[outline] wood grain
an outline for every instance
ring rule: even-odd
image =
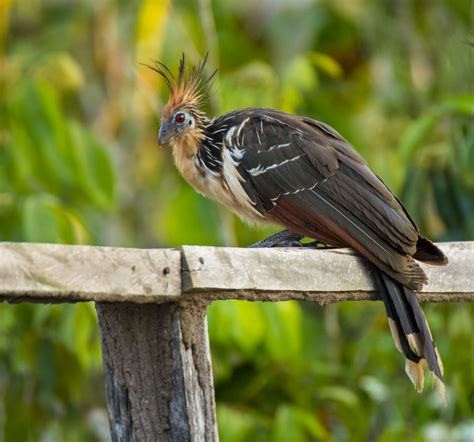
[[[168,249],[157,249],[145,250],[121,248],[47,244],[13,243],[0,243],[0,297],[12,302],[18,302],[26,300],[36,302],[47,302],[107,301],[112,302],[123,301],[139,303],[164,302],[178,298],[181,292],[180,255],[179,251]]]
[[[347,249],[321,250],[295,249],[254,249],[184,246],[179,249],[136,249],[15,243],[0,243],[0,298],[12,302],[28,301],[49,303],[82,301],[152,303],[187,300],[238,299],[276,301],[291,299],[313,300],[322,303],[350,300],[377,299],[369,267],[364,259]],[[474,242],[438,244],[449,258],[449,265],[444,267],[423,266],[429,278],[429,283],[419,294],[421,300],[442,302],[474,301]]]
[[[241,299],[275,301],[293,299],[311,300],[326,303],[347,300],[356,300],[377,299],[370,268],[366,260],[347,249],[312,250],[304,249],[250,249],[183,246],[182,288],[184,293],[205,293],[208,298],[215,299],[237,298]],[[422,265],[430,281],[419,294],[421,301],[474,301],[474,242],[438,244],[449,258],[449,265],[442,267]]]
[[[194,441],[214,442],[218,440],[212,373],[206,318],[206,303],[168,303],[157,305],[141,305],[125,303],[96,303],[101,334],[107,399],[112,442],[159,441],[171,442]]]

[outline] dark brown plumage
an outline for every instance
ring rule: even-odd
[[[390,328],[397,347],[407,357],[406,370],[419,392],[423,387],[423,369],[425,365],[435,377],[442,397],[444,390],[441,361],[434,344],[426,321],[415,294],[428,280],[416,260],[438,265],[447,264],[447,258],[432,242],[423,237],[402,204],[370,169],[364,160],[341,135],[324,123],[271,109],[251,108],[237,110],[211,120],[206,117],[199,108],[206,83],[202,81],[203,64],[188,77],[182,60],[177,81],[163,64],[158,64],[157,72],[165,78],[171,94],[163,115],[160,131],[160,144],[170,144],[178,168],[188,182],[200,192],[222,203],[246,219],[282,225],[290,231],[338,247],[352,247],[369,260],[377,269],[377,281],[388,316]]]

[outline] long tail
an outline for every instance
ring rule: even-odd
[[[378,269],[375,270],[376,279],[386,310],[390,329],[397,348],[406,358],[405,370],[418,392],[423,391],[425,366],[432,375],[438,394],[441,400],[446,404],[446,395],[443,377],[443,365],[430,331],[427,321],[414,291],[408,288]]]

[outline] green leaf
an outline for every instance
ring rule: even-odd
[[[185,183],[180,181],[171,186],[172,190],[165,197],[169,198],[163,210],[157,210],[157,223],[159,231],[156,236],[167,238],[167,243],[172,246],[186,244],[215,245],[219,243],[220,235],[220,221],[216,207],[214,203],[195,192],[190,186]]]
[[[318,420],[315,413],[309,412],[303,408],[299,407],[294,410],[294,411],[298,420],[303,428],[314,438],[321,440],[330,440],[330,436],[325,428]]]
[[[234,316],[232,320],[234,324],[232,328],[234,340],[245,353],[251,355],[262,341],[265,334],[265,321],[263,313],[256,303],[244,301],[233,301],[233,305],[235,312]]]
[[[282,101],[281,106],[285,111],[294,112],[298,106],[302,103],[305,95],[310,91],[317,87],[318,83],[318,73],[313,67],[307,56],[297,56],[287,63],[285,65],[282,75]]]
[[[419,118],[407,129],[403,135],[398,148],[400,153],[405,160],[407,162],[411,161],[416,150],[420,147],[422,142],[438,121],[443,112],[436,110],[423,115]]]
[[[41,107],[44,123],[48,128],[54,139],[55,149],[62,161],[61,178],[64,183],[70,183],[75,178],[72,172],[73,162],[73,156],[68,142],[69,136],[69,132],[68,123],[65,117],[58,94],[52,87],[47,84],[41,83],[36,84],[36,90]]]
[[[39,399],[43,406],[46,407],[51,406],[50,398],[53,392],[56,382],[57,376],[55,372],[55,364],[50,363],[54,360],[54,348],[52,342],[47,338],[42,338],[37,346],[36,363],[36,375],[38,378],[38,382],[40,385],[40,394]]]
[[[305,442],[307,439],[304,433],[304,429],[297,414],[291,406],[285,405],[278,407],[275,418],[275,420],[273,427],[272,440],[274,442]]]
[[[29,197],[24,201],[22,208],[22,220],[23,232],[25,240],[31,242],[40,242],[55,243],[60,242],[59,232],[59,228],[55,213],[55,207],[57,207],[57,200],[49,195],[40,194]]]
[[[88,237],[87,232],[75,214],[71,211],[62,206],[58,199],[48,194],[38,194],[26,198],[22,205],[22,211],[21,211],[23,231],[25,241],[34,242],[65,243],[70,244],[83,243]]]
[[[210,304],[207,311],[209,333],[214,342],[224,343],[231,339],[232,332],[230,326],[222,327],[222,323],[228,325],[232,323],[235,311],[234,302],[236,301],[215,301]]]
[[[379,402],[384,402],[390,398],[390,391],[389,387],[378,379],[372,376],[365,376],[361,379],[360,384],[361,386],[374,401]]]
[[[474,115],[474,95],[465,95],[463,96],[451,97],[442,101],[441,108],[445,111],[451,111],[456,112],[467,115]]]
[[[220,82],[219,87],[222,97],[222,111],[230,111],[236,108],[249,106],[258,107],[278,107],[278,93],[279,87],[277,75],[273,67],[267,63],[257,62],[253,62],[244,66],[237,71],[229,75],[223,75]]]
[[[399,151],[406,161],[411,160],[415,151],[420,147],[428,134],[438,122],[443,115],[452,112],[456,112],[467,115],[474,115],[474,96],[467,95],[465,96],[452,97],[444,100],[441,104],[431,111],[426,113],[416,120],[405,132],[399,146]]]
[[[96,331],[97,325],[95,311],[92,303],[79,303],[74,306],[72,323],[74,330],[74,351],[84,370],[85,370],[91,367],[100,367],[101,361],[101,355],[99,337]]]
[[[32,141],[22,126],[12,119],[9,125],[11,139],[10,139],[6,146],[6,151],[12,160],[12,180],[18,190],[22,190],[28,188],[31,183],[31,177],[33,174],[35,164],[37,160],[34,147]]]
[[[61,243],[68,244],[85,244],[90,243],[91,238],[83,223],[75,212],[62,206],[55,206],[54,210],[57,220]]]
[[[95,139],[76,122],[70,121],[71,147],[73,153],[77,172],[82,189],[89,198],[92,203],[103,209],[112,209],[115,203],[115,178],[113,168],[109,156],[102,145],[98,143]]]
[[[402,199],[409,212],[415,221],[416,222],[422,219],[423,206],[424,200],[425,188],[429,180],[426,170],[418,167],[407,167],[407,174],[410,178],[405,184],[402,195]]]
[[[247,355],[252,355],[259,344],[263,341],[266,330],[266,324],[264,315],[258,303],[254,303],[246,301],[229,300],[227,301],[217,301],[211,304],[208,311],[209,325],[209,331],[214,340],[225,343],[231,340],[234,343]],[[226,323],[226,327],[221,326]]]
[[[265,344],[270,356],[277,360],[289,363],[295,363],[298,359],[300,353],[302,342],[302,325],[301,310],[299,304],[293,301],[287,301],[289,302],[269,303],[260,304],[266,316],[266,325]]]
[[[455,198],[453,198],[450,179],[445,174],[441,173],[432,173],[431,180],[433,190],[437,208],[443,220],[449,228],[458,231],[462,222],[462,218]]]
[[[318,52],[312,52],[308,55],[313,64],[322,71],[329,76],[333,78],[339,78],[343,75],[343,70],[338,62],[330,56],[326,54]]]
[[[221,404],[217,408],[217,413],[219,433],[220,440],[228,442],[246,442],[252,439],[252,434],[261,424],[251,413],[236,408]]]
[[[338,402],[350,408],[356,408],[359,404],[359,400],[356,394],[347,388],[340,386],[326,386],[328,387],[323,387],[318,390],[318,396],[322,399]]]
[[[24,88],[20,90],[12,105],[15,120],[34,142],[34,151],[37,163],[36,174],[36,178],[46,187],[56,193],[61,192],[65,186],[70,184],[72,176],[69,161],[58,141],[48,122],[47,109],[51,109],[56,108],[56,112],[62,113],[59,109],[59,102],[49,87],[41,84],[27,84]]]
[[[49,83],[57,90],[63,93],[76,91],[82,87],[84,83],[84,76],[81,67],[75,59],[71,55],[66,52],[57,52],[55,51],[50,54],[36,69],[35,73],[37,78],[44,83]]]

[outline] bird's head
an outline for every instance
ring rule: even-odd
[[[202,140],[203,132],[207,119],[200,108],[207,97],[214,73],[208,78],[204,78],[204,70],[207,59],[207,55],[197,67],[186,68],[184,53],[180,62],[177,78],[162,62],[155,61],[153,66],[147,66],[162,76],[169,90],[169,99],[162,112],[161,123],[159,133],[159,144],[163,146],[170,145],[195,145]]]

